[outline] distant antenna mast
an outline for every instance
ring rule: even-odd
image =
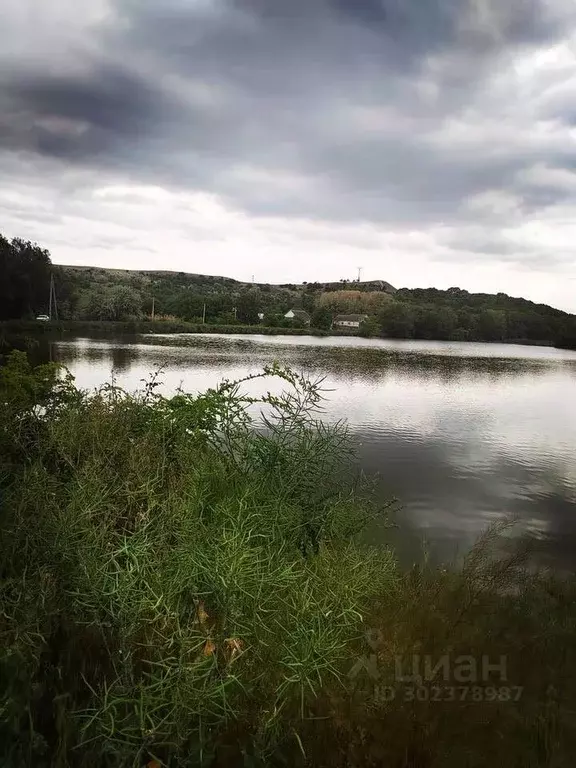
[[[358,269],[358,277],[357,282],[361,283],[360,282],[361,280],[361,276],[363,268],[363,267],[360,266],[356,269]]]
[[[58,319],[58,312],[56,296],[54,280],[53,275],[51,275],[50,287],[49,304],[49,317],[51,321],[53,312],[57,321]]]

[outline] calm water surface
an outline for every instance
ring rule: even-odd
[[[50,355],[69,367],[81,387],[93,388],[114,377],[127,389],[136,389],[161,364],[165,392],[182,386],[189,391],[201,391],[222,381],[257,372],[275,359],[313,377],[323,376],[327,395],[323,419],[347,421],[358,448],[360,465],[368,474],[378,474],[378,492],[384,500],[395,496],[401,503],[394,530],[381,528],[370,531],[372,538],[392,540],[405,561],[421,558],[424,540],[433,560],[451,560],[463,552],[491,522],[510,516],[518,519],[518,533],[531,539],[538,561],[560,568],[576,566],[576,353],[540,347],[432,342],[399,342],[345,338],[186,335],[109,340],[81,339],[53,342]]]

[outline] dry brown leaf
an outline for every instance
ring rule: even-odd
[[[230,662],[239,654],[243,651],[243,644],[241,640],[237,638],[229,638],[225,640],[225,644],[227,652],[227,661]]]
[[[205,644],[203,650],[203,655],[205,656],[209,656],[213,655],[216,650],[216,647],[212,640],[208,639]]]

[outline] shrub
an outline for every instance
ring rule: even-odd
[[[345,428],[317,423],[313,415],[321,400],[318,386],[275,366],[262,375],[281,377],[291,392],[257,399],[242,395],[240,383],[226,383],[196,399],[184,393],[163,399],[153,379],[142,393],[130,395],[111,385],[91,394],[71,390],[69,379],[56,386],[54,366],[32,371],[17,353],[2,373],[2,401],[19,404],[4,411],[12,453],[21,457],[20,471],[5,487],[2,509],[1,675],[4,683],[0,737],[2,765],[18,766],[33,756],[34,764],[125,766],[155,760],[176,765],[207,764],[225,743],[236,759],[249,745],[263,756],[275,750],[304,717],[320,689],[339,685],[351,640],[360,633],[362,604],[394,578],[394,565],[354,546],[353,539],[373,510],[359,500],[345,467],[349,451]],[[21,421],[26,420],[35,439],[22,441]],[[260,429],[254,430],[254,408],[264,408]]]

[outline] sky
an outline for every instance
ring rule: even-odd
[[[576,3],[572,0],[160,0],[2,0],[0,15],[0,233],[36,241],[50,250],[53,262],[121,268],[178,270],[273,283],[351,279],[383,279],[398,287],[461,287],[470,291],[503,292],[576,312]]]

